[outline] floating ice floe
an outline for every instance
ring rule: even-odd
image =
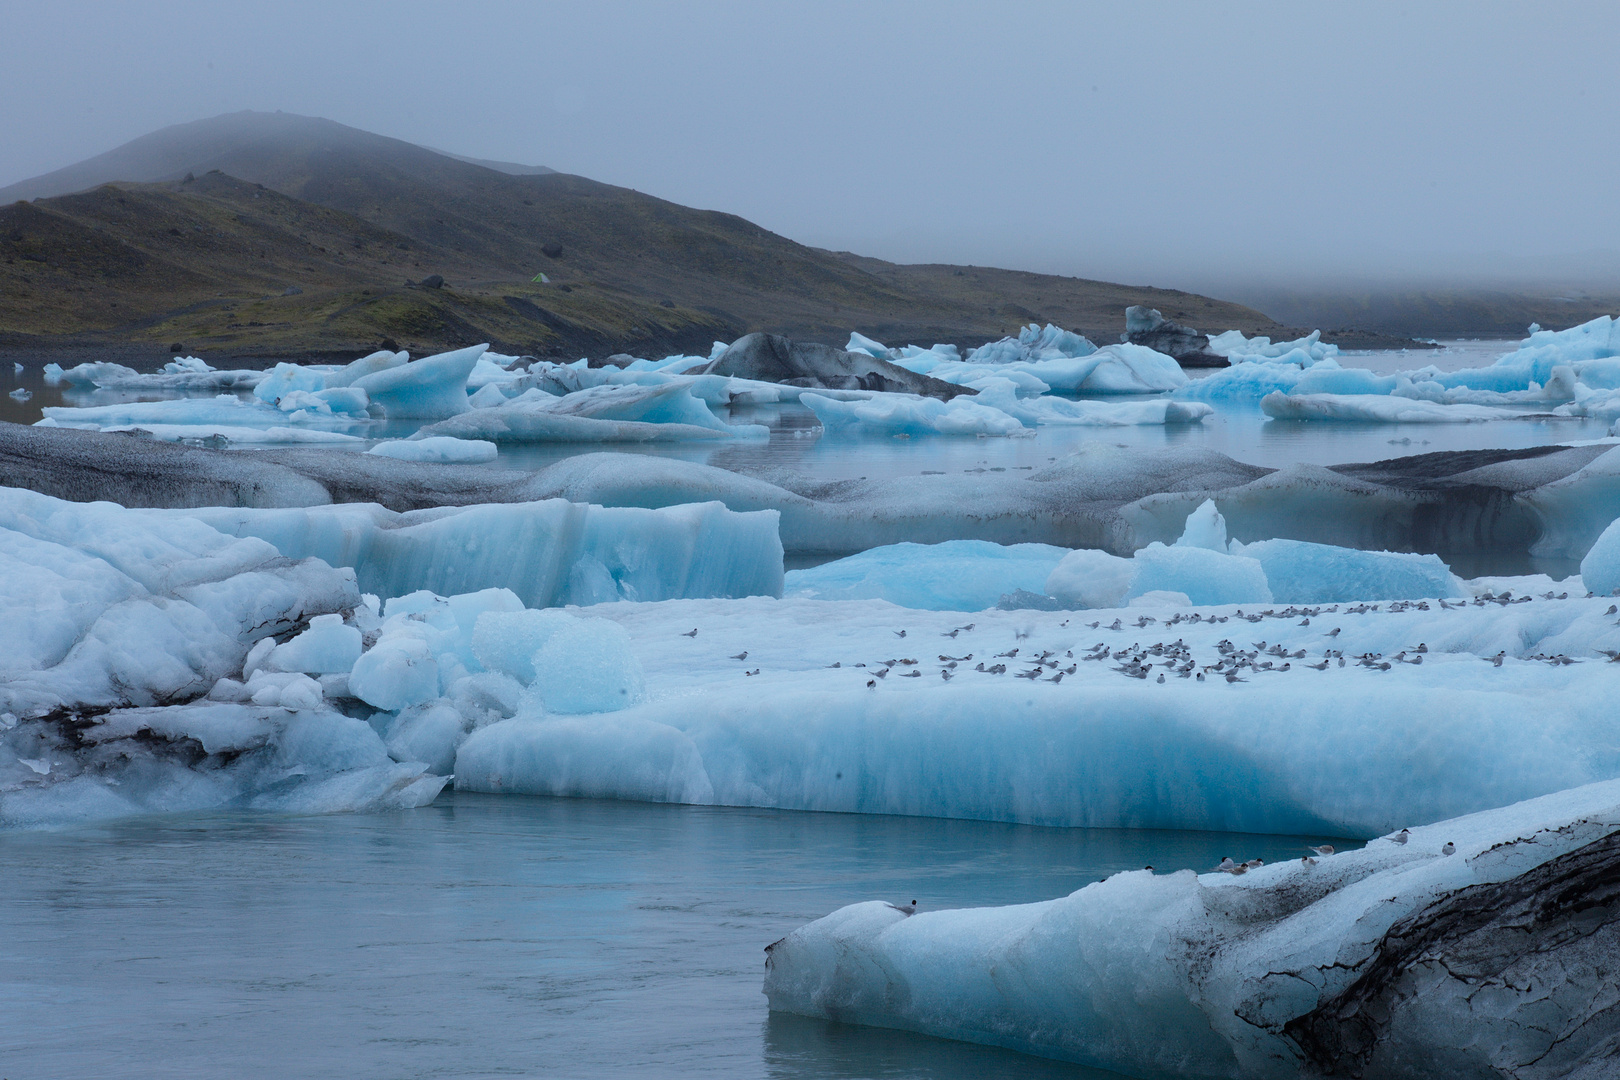
[[[874,900],[845,907],[769,946],[764,989],[774,1010],[999,1045],[1139,1076],[1285,1078],[1303,1075],[1598,1077],[1613,1070],[1612,983],[1606,974],[1615,945],[1607,885],[1620,861],[1620,781],[1607,781],[1383,837],[1361,849],[1274,864],[1236,873],[1126,871],[1048,903],[931,912]]]

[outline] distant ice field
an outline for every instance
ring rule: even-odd
[[[1330,424],[1268,419],[1255,402],[1212,401],[1215,411],[1201,422],[1100,427],[1041,426],[1012,437],[903,437],[852,433],[823,438],[815,413],[797,402],[716,408],[720,418],[733,425],[758,424],[769,427],[769,441],[618,443],[613,449],[686,460],[744,472],[781,468],[823,479],[916,475],[929,471],[1032,470],[1068,454],[1087,442],[1101,441],[1132,447],[1194,446],[1211,449],[1251,464],[1273,468],[1296,463],[1332,465],[1451,450],[1510,449],[1608,437],[1609,422],[1602,418],[1566,418],[1484,423]],[[26,363],[23,373],[0,373],[0,420],[34,424],[48,406],[86,407],[215,395],[216,390],[159,392],[76,388],[46,384],[40,363]],[[1444,372],[1486,365],[1519,345],[1514,341],[1457,341],[1433,351],[1341,353],[1340,364],[1385,374],[1431,364]],[[590,443],[555,444],[501,443],[492,467],[538,468],[602,446]],[[364,439],[331,448],[360,453],[381,440],[407,437],[424,425],[420,420],[391,419],[332,425],[333,434],[363,435]],[[1210,376],[1208,368],[1188,371],[1194,381]],[[1158,400],[1155,396],[1121,396],[1113,401]],[[22,402],[7,395],[16,388],[32,395]],[[243,389],[237,396],[250,401],[252,393]]]

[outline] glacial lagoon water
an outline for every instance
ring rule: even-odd
[[[299,817],[235,813],[137,820],[52,832],[0,833],[0,1016],[0,1076],[161,1078],[640,1077],[900,1078],[1099,1077],[1110,1075],[985,1047],[768,1014],[761,991],[763,947],[801,924],[858,899],[918,900],[923,908],[1013,904],[1057,897],[1119,870],[1209,868],[1223,856],[1288,860],[1327,838],[1117,830],[1056,829],[978,822],[447,793],[428,808],[396,813]]]
[[[53,832],[0,833],[0,1076],[305,1077],[1101,1077],[1099,1073],[989,1048],[769,1014],[760,991],[764,945],[836,907],[862,899],[919,900],[924,908],[1007,904],[1054,898],[1121,869],[1208,869],[1222,857],[1284,859],[1325,838],[1038,828],[975,822],[448,794],[426,809],[402,813],[313,817],[222,814],[131,821]],[[966,470],[1033,470],[1093,439],[1135,446],[1198,444],[1259,465],[1364,461],[1441,450],[1524,446],[1605,436],[1603,424],[1578,421],[1518,421],[1446,425],[1303,424],[1268,421],[1252,406],[1224,406],[1202,424],[1130,428],[1044,428],[1022,439],[818,439],[810,412],[795,406],[740,410],[730,419],[771,425],[769,443],[628,448],[753,472],[779,468],[829,478]],[[1487,363],[1512,343],[1458,343],[1441,352],[1346,357],[1344,363],[1393,371],[1433,362],[1446,369]],[[32,423],[45,405],[102,403],[117,398],[46,386],[34,364],[10,382],[32,392],[27,402],[0,396],[0,419]],[[499,465],[535,468],[591,447],[504,448]]]

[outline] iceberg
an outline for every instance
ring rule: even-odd
[[[70,706],[148,706],[204,695],[216,680],[241,670],[248,647],[259,638],[289,630],[312,616],[352,608],[358,600],[352,573],[309,560],[291,561],[263,540],[230,538],[193,519],[160,520],[107,503],[72,503],[14,488],[0,488],[0,608],[5,614],[0,652],[0,710],[27,715]]]
[[[1356,421],[1386,423],[1455,423],[1529,418],[1530,414],[1521,411],[1470,404],[1446,404],[1402,397],[1358,394],[1289,394],[1271,391],[1261,399],[1260,408],[1269,417],[1276,419],[1318,421]]]
[[[1056,566],[1070,553],[1066,549],[1040,544],[1000,545],[983,541],[963,540],[927,545],[906,543],[876,548],[810,569],[790,571],[785,575],[784,595],[826,600],[881,599],[902,607],[929,610],[979,611],[995,606],[1002,596],[1022,589],[1039,594]]]
[[[1000,436],[1022,434],[1039,425],[1094,426],[1124,426],[1198,422],[1214,411],[1208,404],[1160,400],[1122,402],[1080,401],[1043,397],[1021,400],[1017,381],[993,375],[970,384],[977,396],[956,398],[949,401],[878,392],[857,400],[835,400],[817,393],[801,393],[800,401],[814,412],[827,434],[946,435]]]
[[[559,397],[536,388],[502,404],[476,409],[462,416],[426,426],[417,433],[421,437],[449,436],[498,442],[577,442],[702,440],[722,438],[768,438],[768,429],[758,425],[728,425],[718,419],[684,382],[673,378],[655,385],[601,385],[578,390]]]
[[[93,714],[55,715],[0,722],[0,828],[42,828],[142,814],[192,812],[231,806],[299,814],[405,809],[428,804],[439,794],[449,778],[427,774],[425,763],[394,761],[370,725],[324,706],[289,708],[208,701],[192,704],[120,709]]]
[[[222,424],[158,424],[116,426],[100,429],[106,432],[165,442],[203,444],[218,449],[240,446],[348,445],[357,449],[365,440],[360,436],[315,428],[276,426],[262,428]]]
[[[387,417],[436,420],[453,416],[469,411],[466,389],[469,375],[489,346],[479,345],[424,358],[413,363],[389,366],[361,376],[348,385],[365,392],[371,404]]]
[[[1006,337],[969,351],[967,361],[981,364],[1003,364],[1013,362],[1031,362],[1088,356],[1098,351],[1096,346],[1084,337],[1049,323],[1043,327],[1032,322],[1021,329],[1017,337]]]
[[[1050,389],[1069,394],[1136,394],[1172,391],[1189,385],[1188,377],[1173,358],[1140,345],[1123,343],[1110,345],[1079,356],[1055,355],[1039,359],[994,361],[981,359],[977,351],[964,361],[945,358],[936,353],[906,357],[893,361],[898,365],[946,382],[967,386],[979,380],[995,376],[1036,380]]]
[[[1260,562],[1274,601],[1292,604],[1332,603],[1359,600],[1411,600],[1460,597],[1466,594],[1462,584],[1436,555],[1370,551],[1284,539],[1272,539],[1249,544],[1233,543],[1232,553]]]
[[[1620,595],[1620,518],[1602,531],[1580,564],[1581,578],[1587,589],[1598,595]]]
[[[1257,361],[1278,361],[1306,366],[1335,357],[1340,353],[1337,345],[1320,342],[1320,331],[1314,331],[1302,338],[1274,343],[1266,335],[1248,339],[1240,331],[1230,330],[1223,333],[1207,335],[1209,352],[1226,357],[1233,364]]]
[[[0,827],[33,827],[120,816],[236,805],[301,812],[416,806],[431,800],[445,783],[418,763],[393,761],[372,728],[331,708],[318,682],[296,670],[269,674],[262,666],[322,671],[354,663],[360,632],[345,622],[360,604],[353,573],[314,560],[290,561],[262,540],[228,537],[193,519],[163,519],[103,503],[69,503],[19,489],[0,490]]]
[[[446,596],[497,587],[511,590],[528,607],[595,604],[620,599],[650,600],[782,594],[783,557],[776,511],[735,512],[716,502],[683,504],[660,509],[606,508],[553,499],[539,502],[448,507],[399,513],[368,503],[277,510],[223,507],[138,512],[161,520],[186,519],[202,522],[229,536],[258,538],[289,559],[317,558],[329,566],[353,568],[362,592],[394,598],[425,589]]]
[[[210,398],[187,398],[83,407],[51,406],[43,409],[43,424],[101,430],[138,427],[149,430],[159,427],[206,427],[228,433],[232,429],[284,427],[291,422],[328,427],[352,427],[357,422],[353,418],[331,414],[321,416],[306,409],[290,414],[260,401],[246,401],[229,393]]]
[[[1065,556],[1045,583],[1043,592],[1074,608],[1115,607],[1130,598],[1165,592],[1180,594],[1195,604],[1283,602],[1297,604],[1450,598],[1465,595],[1463,586],[1437,556],[1358,549],[1286,539],[1270,539],[1246,545],[1227,539],[1226,521],[1213,500],[1206,500],[1188,515],[1182,535],[1170,546],[1154,541],[1126,560],[1101,551],[1079,550]]]
[[[590,612],[624,626],[644,675],[646,701],[612,713],[612,729],[563,725],[527,706],[473,731],[456,755],[456,785],[465,790],[623,798],[669,798],[723,805],[1001,820],[1060,826],[1160,828],[1368,837],[1620,776],[1620,749],[1613,738],[1613,670],[1604,651],[1620,649],[1609,598],[1586,599],[1572,587],[1566,599],[1428,601],[1312,606],[1162,606],[1092,611],[988,610],[971,613],[903,609],[881,600],[742,599],[603,605]]]
[[[166,363],[160,372],[142,374],[126,366],[108,362],[85,363],[66,370],[54,363],[46,364],[43,369],[46,382],[51,385],[67,384],[74,387],[128,390],[151,390],[192,391],[209,389],[232,390],[252,389],[267,376],[265,372],[256,370],[215,370],[197,357],[184,357]]]
[[[410,440],[387,440],[372,447],[366,453],[407,461],[450,463],[475,463],[491,461],[498,456],[498,447],[492,442],[439,436]]]
[[[1607,781],[1382,837],[1364,848],[1251,869],[1244,874],[1135,871],[1115,875],[1057,900],[1011,907],[926,911],[873,900],[843,908],[768,946],[764,989],[774,1010],[999,1045],[1139,1076],[1282,1078],[1302,1075],[1595,1077],[1611,1073],[1615,1057],[1609,965],[1617,943],[1612,880],[1620,853],[1620,781]]]
[[[859,401],[841,401],[813,393],[800,395],[800,402],[813,411],[828,435],[849,432],[895,435],[924,435],[928,434],[1005,436],[1024,433],[1023,422],[997,409],[978,404],[975,400],[960,397],[945,401],[934,398],[887,394]]]

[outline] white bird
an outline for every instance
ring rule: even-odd
[[[1335,848],[1330,844],[1315,846],[1307,846],[1308,850],[1313,852],[1320,856],[1328,856],[1335,853]]]
[[[917,908],[917,900],[913,899],[907,904],[895,904],[891,903],[887,905],[907,916],[914,914]]]
[[[691,631],[683,633],[681,636],[686,636],[694,639],[698,632],[698,628],[693,628]]]
[[[1392,837],[1393,842],[1400,845],[1408,844],[1410,837],[1409,829],[1404,828]]]
[[[1246,872],[1246,867],[1235,862],[1228,856],[1223,858],[1221,862],[1215,869],[1220,872],[1224,872],[1232,874],[1240,874]]]
[[[1316,860],[1311,858],[1310,856],[1303,856],[1301,859],[1301,863],[1305,865],[1316,865]]]
[[[1454,843],[1448,841],[1441,849],[1441,854],[1445,856],[1449,856],[1454,854],[1456,850]]]

